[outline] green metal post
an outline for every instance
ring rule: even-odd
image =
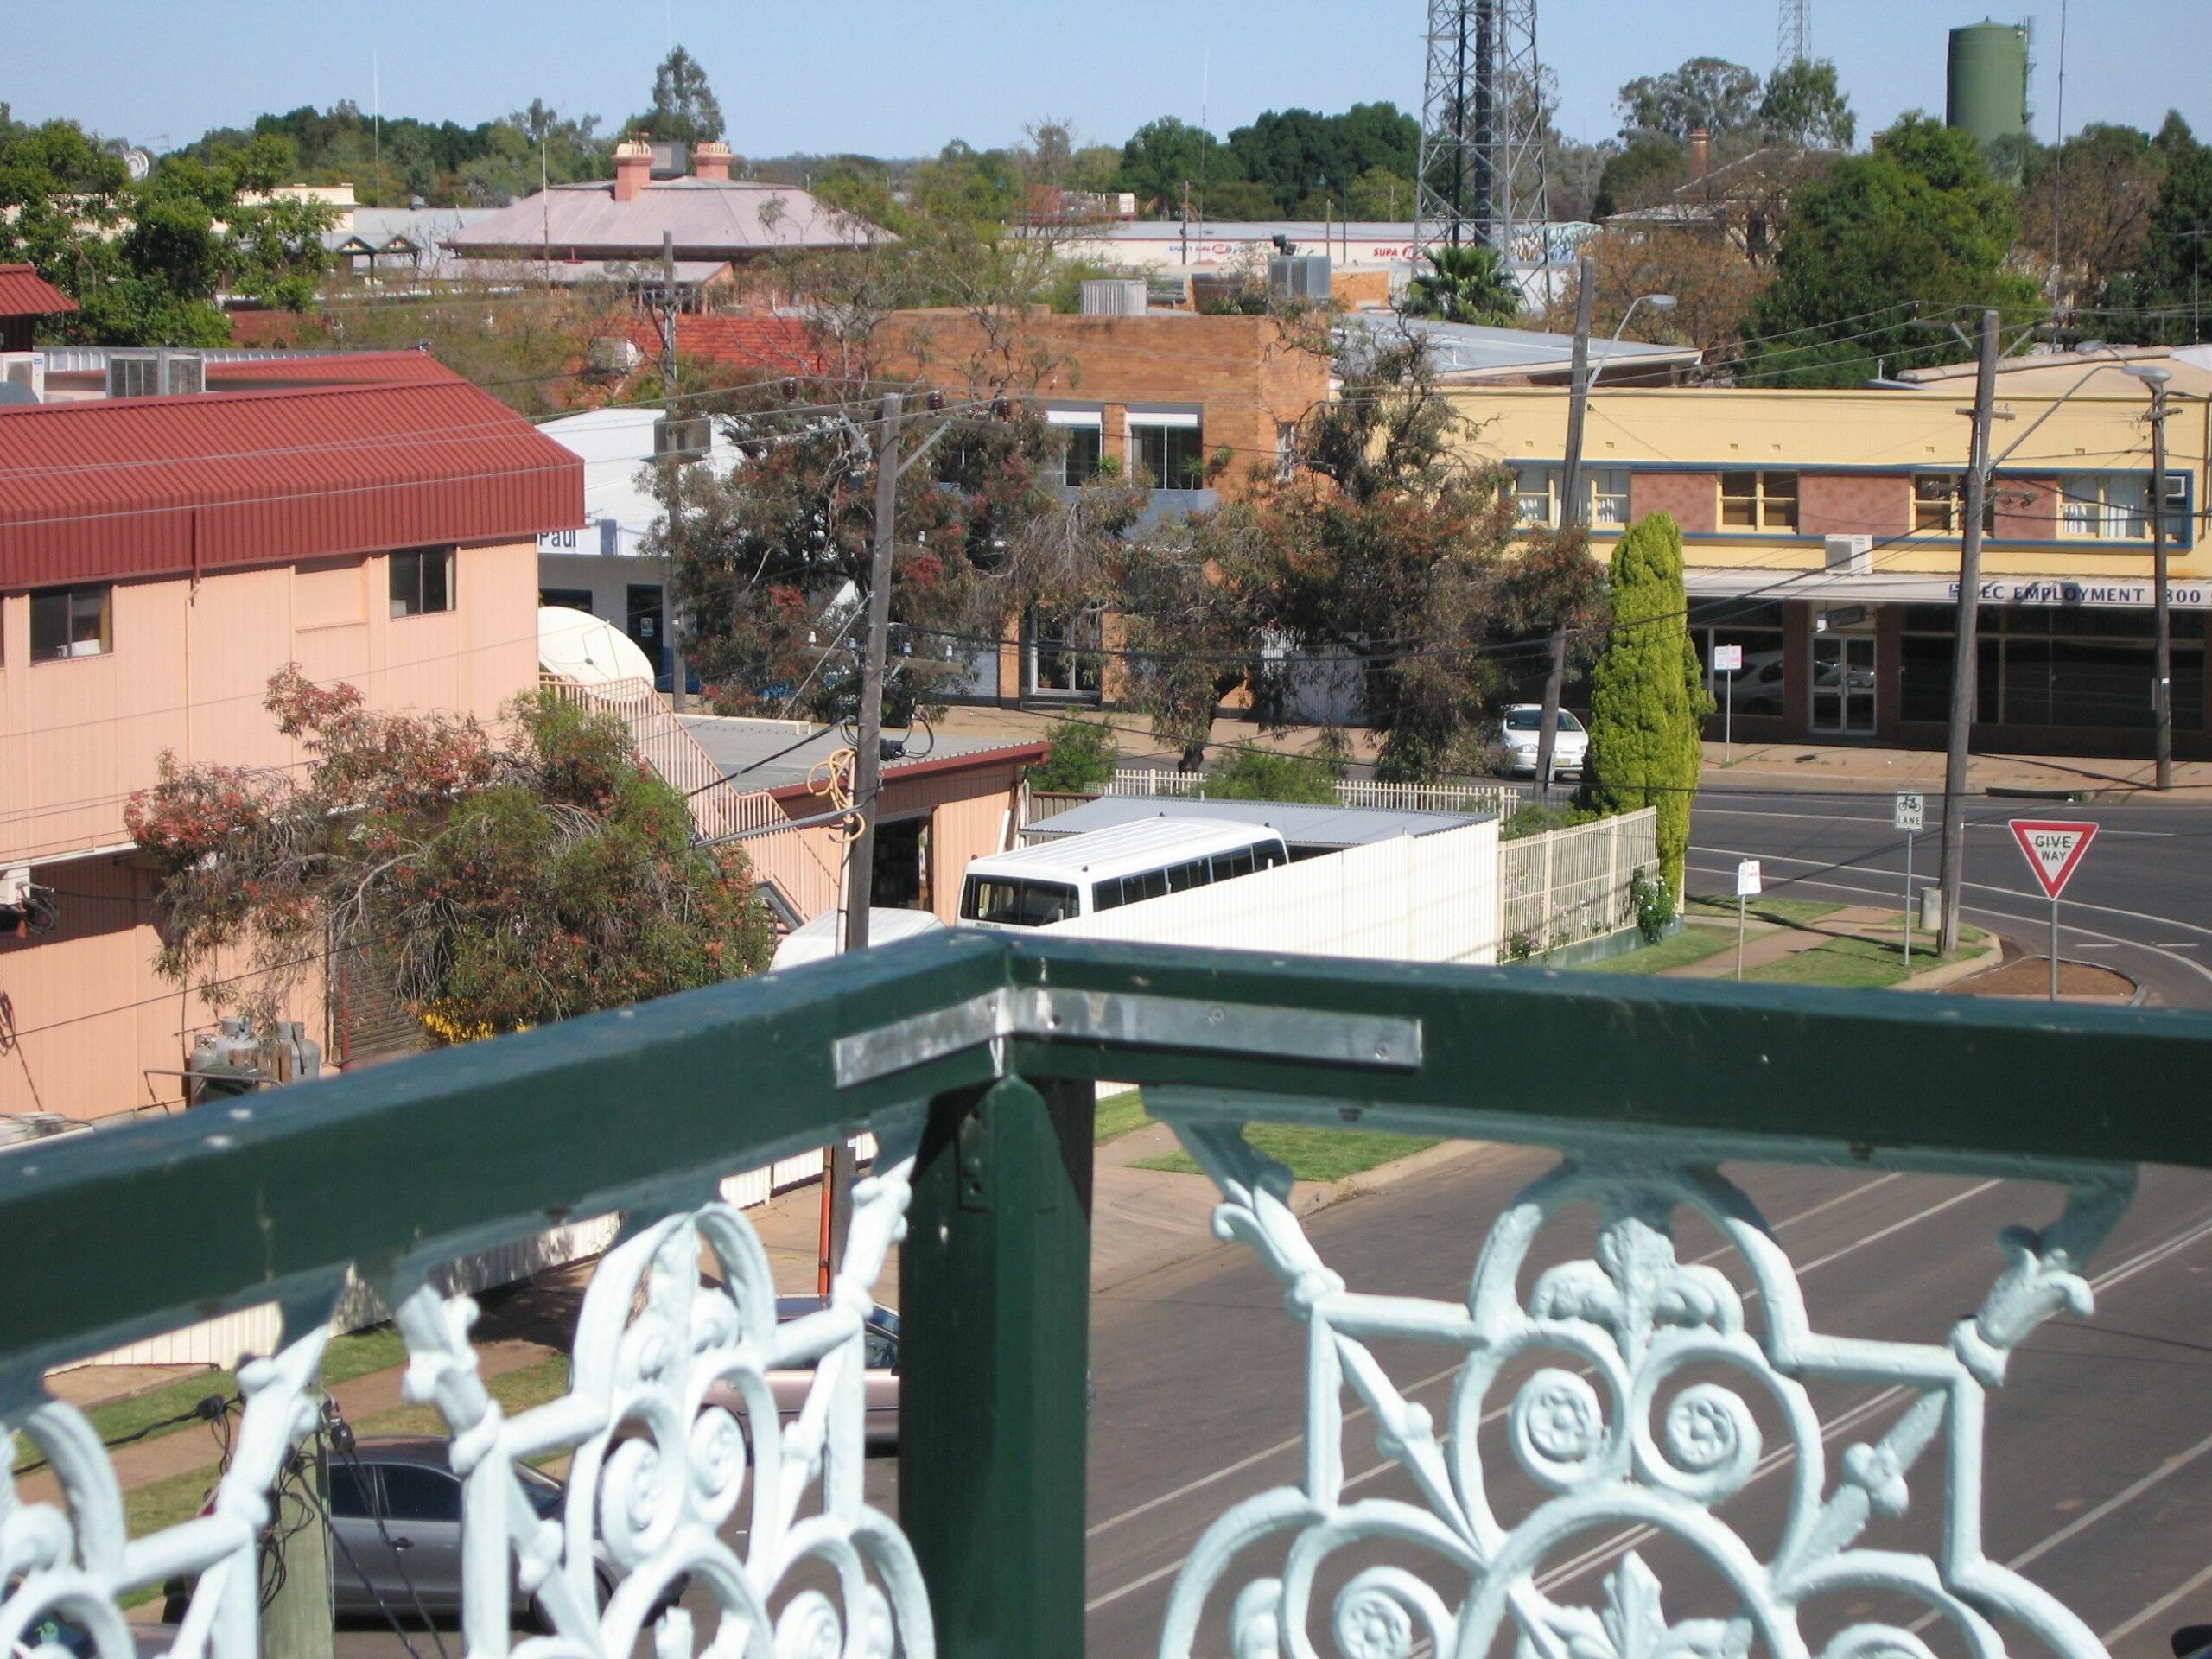
[[[918,1157],[901,1269],[902,1390],[899,1487],[902,1518],[929,1589],[939,1654],[950,1659],[1080,1654],[1083,1647],[1089,1254],[1094,1091],[1090,1084],[1032,1084],[1011,1079],[935,1100]]]

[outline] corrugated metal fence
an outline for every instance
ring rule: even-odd
[[[1339,805],[1408,810],[1488,812],[1508,817],[1522,803],[1526,791],[1522,785],[1494,779],[1430,785],[1410,785],[1363,779],[1340,779],[1334,785]],[[1198,798],[1205,796],[1211,779],[1205,773],[1184,773],[1164,769],[1119,767],[1101,792],[1118,796]],[[1033,811],[1031,821],[1049,814]]]
[[[1505,842],[1498,849],[1501,919],[1506,955],[1512,957],[1538,956],[1581,939],[1618,931],[1633,922],[1632,880],[1637,872],[1656,869],[1656,809],[1648,808],[1621,816]]]

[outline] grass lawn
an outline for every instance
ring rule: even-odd
[[[96,1433],[110,1445],[135,1437],[149,1440],[202,1426],[197,1418],[178,1422],[169,1421],[188,1414],[200,1401],[212,1395],[234,1395],[238,1386],[235,1371],[209,1370],[126,1399],[92,1407],[85,1414]],[[404,1340],[391,1325],[380,1325],[361,1332],[335,1337],[326,1347],[323,1377],[327,1387],[406,1363]],[[15,1465],[18,1471],[40,1460],[38,1452],[26,1443]]]
[[[1132,1089],[1102,1099],[1096,1103],[1094,1123],[1095,1144],[1103,1145],[1146,1126],[1153,1121],[1145,1111],[1141,1091]]]
[[[1758,982],[1839,988],[1884,988],[1901,982],[1908,975],[1901,937],[1881,939],[1858,938],[1840,938],[1746,970],[1745,980]],[[1934,948],[1916,938],[1910,971],[1917,975],[1939,964]],[[1940,959],[1945,963],[1974,953],[1983,940],[1979,931],[1961,927],[1961,952]]]
[[[556,1353],[532,1364],[488,1379],[486,1389],[510,1416],[560,1397],[569,1387],[569,1357]],[[448,1432],[443,1418],[433,1405],[404,1405],[353,1423],[358,1436],[425,1436],[443,1438]]]
[[[1845,908],[1841,903],[1763,897],[1748,902],[1745,913],[1749,919],[1778,925],[1796,925],[1819,919]],[[1732,897],[1693,897],[1685,912],[1687,916],[1722,919],[1733,924],[1738,915],[1736,901]]]
[[[1281,1124],[1252,1124],[1244,1133],[1254,1147],[1287,1166],[1297,1179],[1332,1183],[1436,1145],[1433,1139],[1367,1131]],[[1138,1163],[1135,1167],[1173,1173],[1203,1173],[1196,1161],[1180,1150]]]
[[[1602,961],[1577,964],[1569,971],[1638,975],[1651,975],[1697,962],[1732,946],[1733,939],[1710,929],[1686,927],[1665,940]]]

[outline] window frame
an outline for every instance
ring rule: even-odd
[[[1126,442],[1129,473],[1134,476],[1140,467],[1149,476],[1153,489],[1188,493],[1205,488],[1206,460],[1203,417],[1198,414],[1130,410],[1126,416]],[[1146,451],[1148,441],[1145,435],[1157,435],[1160,464],[1155,470]],[[1187,448],[1188,453],[1179,457],[1177,451]]]
[[[386,555],[388,613],[391,620],[451,613],[458,609],[457,548],[452,543],[396,550]],[[442,564],[442,602],[435,606],[429,604],[429,585],[424,574],[432,568],[431,556],[438,556]],[[403,572],[412,569],[412,582],[404,581]],[[403,594],[403,586],[412,591]]]
[[[38,588],[30,591],[29,659],[34,664],[73,661],[108,656],[113,654],[113,582],[103,582]],[[50,623],[56,601],[60,605],[60,638],[58,648],[50,641],[42,648],[41,642],[41,612]],[[81,624],[89,619],[93,625],[91,638],[79,638]],[[83,607],[88,599],[92,601],[89,613]]]
[[[2149,472],[2119,471],[2069,472],[2058,474],[2058,538],[2068,541],[2110,543],[2130,546],[2152,543],[2152,515],[2158,506]],[[2111,485],[2120,478],[2134,480],[2143,487],[2140,505],[2113,502]],[[2109,527],[2117,517],[2132,515],[2137,528],[2114,533]],[[2087,508],[2097,528],[2078,528],[2076,509]],[[2078,488],[2085,484],[2094,486],[2094,497],[2077,493]]]
[[[1563,463],[1529,462],[1513,464],[1516,524],[1522,528],[1558,529],[1563,518]],[[1623,465],[1584,465],[1580,480],[1586,493],[1586,526],[1594,533],[1624,532],[1629,525],[1632,469]],[[1532,476],[1540,480],[1546,506],[1543,518],[1529,517],[1528,505],[1541,491],[1529,486]],[[1618,501],[1618,518],[1603,517],[1602,503]],[[1604,483],[1618,480],[1617,490],[1603,489]]]
[[[1802,471],[1793,468],[1724,468],[1718,473],[1719,511],[1716,522],[1721,532],[1801,534]],[[1731,521],[1732,504],[1749,504],[1749,521]],[[1751,480],[1751,492],[1731,491],[1730,480]],[[1774,488],[1775,481],[1787,478],[1792,487],[1785,493]],[[1786,503],[1786,516],[1780,511]]]

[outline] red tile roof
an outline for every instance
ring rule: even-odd
[[[816,374],[824,372],[825,359],[810,325],[803,319],[786,316],[709,314],[678,315],[677,346],[679,354],[719,364],[782,374]],[[657,359],[662,346],[658,326],[640,321],[631,327],[631,339],[649,359]]]
[[[454,383],[461,378],[425,352],[405,350],[365,352],[319,352],[308,355],[210,362],[205,372],[213,389],[330,386],[341,385]]]
[[[445,543],[518,540],[582,521],[582,461],[486,393],[449,375],[439,382],[242,391],[0,408],[0,588],[166,575]]]
[[[76,302],[38,276],[34,266],[29,264],[0,264],[0,318],[30,318],[73,313],[79,309]]]

